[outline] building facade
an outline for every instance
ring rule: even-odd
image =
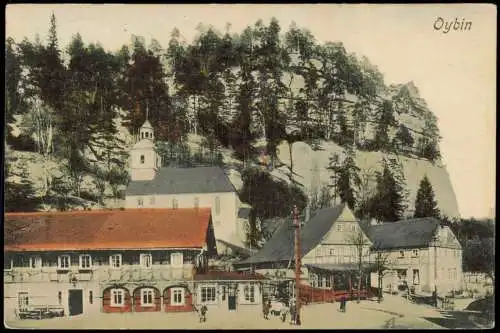
[[[14,213],[5,215],[4,276],[4,313],[7,321],[26,309],[58,306],[64,310],[65,315],[76,315],[84,313],[100,312],[191,311],[194,303],[196,286],[194,280],[197,273],[206,271],[209,257],[215,255],[215,241],[209,209],[182,209],[174,210],[159,209],[155,210],[102,211],[42,213]]]
[[[418,292],[429,293],[436,290],[439,294],[461,289],[463,284],[462,261],[462,247],[451,229],[447,226],[441,225],[440,221],[433,218],[421,218],[370,226],[370,237],[373,243],[372,251],[374,255],[378,253],[383,256],[387,269],[384,273],[382,288],[387,291],[396,291],[403,283],[413,288]],[[372,280],[372,285],[376,286],[376,276]]]
[[[369,250],[371,242],[348,207],[344,203],[333,207],[320,210],[308,221],[304,225],[301,231],[302,283],[316,288],[333,289],[341,291],[353,290],[359,285],[356,281],[360,250],[363,268],[369,265]],[[295,274],[294,268],[295,264],[294,245],[294,227],[290,224],[283,225],[263,247],[260,251],[251,257],[236,264],[238,269],[251,269],[266,276],[284,280],[293,278]],[[366,289],[366,283],[363,283],[362,287]]]
[[[182,208],[210,208],[212,214],[216,239],[224,241],[217,244],[220,253],[226,252],[227,248],[224,244],[228,243],[241,248],[245,248],[246,235],[245,231],[248,220],[243,221],[238,216],[240,210],[243,206],[234,187],[221,167],[197,167],[187,168],[161,167],[161,160],[155,150],[153,129],[148,120],[140,129],[139,139],[131,149],[130,153],[131,179],[126,191],[125,208],[169,208],[173,209]]]

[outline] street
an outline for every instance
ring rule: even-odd
[[[298,327],[289,325],[288,319],[284,324],[278,317],[270,316],[268,321],[264,319],[261,312],[257,307],[251,311],[243,312],[212,311],[207,314],[207,323],[198,323],[198,316],[194,313],[153,313],[99,314],[41,320],[19,320],[12,322],[7,322],[7,327],[18,328],[47,328],[60,329],[64,328],[93,329],[116,329],[120,328],[141,329],[288,329],[292,328],[313,329],[368,329],[391,328],[431,329],[448,328],[471,328],[476,327],[463,312],[457,311],[444,312],[424,305],[419,305],[409,302],[401,297],[388,295],[380,305],[375,301],[365,300],[358,304],[354,301],[347,302],[347,309],[345,313],[339,312],[339,303],[310,304],[302,308],[302,325]]]

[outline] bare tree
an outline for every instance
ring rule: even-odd
[[[362,279],[364,278],[364,269],[363,265],[364,261],[364,257],[368,256],[369,248],[371,244],[370,240],[368,238],[361,229],[359,225],[357,225],[355,230],[346,236],[347,243],[354,246],[356,250],[356,256],[358,267],[358,292],[357,303],[361,302],[360,301],[361,295],[360,295]]]
[[[376,252],[373,258],[374,269],[377,274],[378,298],[379,304],[383,299],[382,285],[383,283],[383,277],[390,269],[390,253],[386,252],[385,253],[379,250],[375,250]]]
[[[39,98],[35,98],[31,103],[31,107],[23,125],[30,131],[33,133],[34,139],[39,153],[43,158],[43,187],[44,195],[47,195],[50,188],[50,184],[51,178],[49,174],[49,168],[48,164],[52,158],[53,150],[54,130],[55,132],[54,123],[54,111],[49,106],[45,105]]]

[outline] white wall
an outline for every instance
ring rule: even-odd
[[[18,305],[18,293],[27,291],[30,305],[60,305],[64,307],[65,316],[69,316],[69,308],[68,304],[69,290],[74,289],[79,289],[83,290],[83,314],[100,312],[102,301],[102,297],[99,285],[94,282],[84,282],[80,281],[75,285],[68,283],[40,282],[24,283],[4,283],[4,314],[6,322],[15,319],[15,310]],[[89,293],[91,290],[93,294],[93,304],[90,304]],[[59,304],[58,296],[58,292],[62,292],[61,304]]]
[[[198,198],[199,208],[211,208],[214,230],[216,239],[226,240],[230,242],[234,237],[238,235],[237,224],[237,214],[239,206],[239,200],[235,192],[227,192],[223,193],[201,193],[191,194],[159,195],[131,196],[126,196],[125,208],[173,208],[172,206],[174,198],[177,202],[177,208],[195,208],[195,198]],[[220,198],[220,208],[217,213],[215,203],[216,197]],[[141,197],[143,201],[143,207],[138,207],[138,200]]]
[[[157,156],[156,152],[152,149],[147,147],[141,148],[136,147],[131,149],[130,156],[130,160],[131,180],[152,180],[155,175],[155,170],[157,166]],[[144,157],[144,163],[141,163],[141,155],[145,156]]]

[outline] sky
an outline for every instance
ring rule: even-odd
[[[154,37],[166,48],[172,30],[176,26],[189,44],[196,36],[198,23],[213,26],[222,32],[226,31],[226,24],[231,23],[230,31],[238,33],[261,18],[266,24],[274,15],[285,32],[293,20],[299,27],[309,29],[319,42],[342,41],[347,51],[366,56],[376,65],[384,76],[386,84],[414,82],[431,110],[436,114],[442,139],[440,146],[444,163],[450,175],[462,217],[494,217],[495,199],[496,121],[496,6],[489,4],[355,5],[312,4],[308,5],[215,5],[132,5],[16,4],[6,6],[6,34],[19,42],[25,37],[33,41],[37,32],[42,41],[46,41],[50,15],[53,11],[57,20],[57,30],[60,46],[66,47],[73,35],[79,32],[85,43],[100,42],[103,47],[113,51],[130,42],[132,34],[145,37],[148,43]],[[469,30],[462,22],[471,22]]]

